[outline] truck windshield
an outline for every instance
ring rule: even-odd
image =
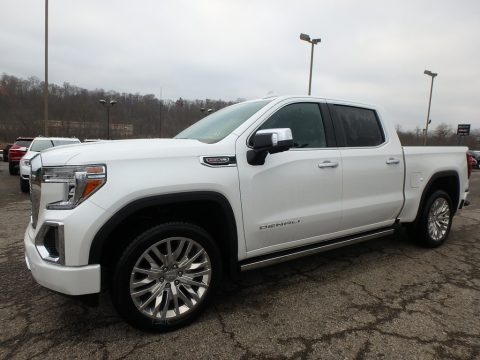
[[[33,151],[40,152],[53,146],[52,141],[48,139],[40,139],[42,140],[37,140],[33,141],[32,146],[31,144],[30,150]]]
[[[207,143],[216,143],[224,138],[267,104],[273,100],[269,99],[267,100],[262,100],[239,103],[222,109],[202,119],[189,127],[178,134],[175,138],[180,139],[195,139]]]
[[[80,141],[76,139],[71,139],[59,140],[53,139],[52,141],[55,147],[56,146],[67,145],[80,143]]]
[[[36,139],[38,140],[34,140],[30,148],[31,151],[41,152],[42,151],[55,146],[58,146],[71,144],[80,143],[80,141],[76,139]]]

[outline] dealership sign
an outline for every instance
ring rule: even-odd
[[[470,133],[470,124],[458,124],[457,135],[464,136],[468,136]]]

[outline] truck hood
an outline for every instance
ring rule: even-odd
[[[133,140],[121,140],[94,142],[63,146],[58,148],[52,148],[41,152],[43,166],[81,165],[86,164],[105,163],[118,160],[135,160],[166,157],[186,157],[208,155],[233,155],[234,150],[234,146],[228,147],[231,151],[227,151],[225,145],[203,143],[197,140],[185,139],[137,139]]]
[[[28,150],[26,154],[23,157],[23,159],[27,159],[29,160],[37,155],[40,152],[29,150]]]

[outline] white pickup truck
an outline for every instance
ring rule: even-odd
[[[47,150],[31,159],[31,186],[32,217],[24,238],[27,265],[38,283],[57,292],[72,295],[96,294],[108,288],[117,311],[133,326],[149,331],[163,331],[178,328],[193,320],[205,307],[223,275],[234,276],[240,272],[391,234],[399,224],[407,224],[412,235],[424,246],[434,247],[443,243],[448,235],[455,212],[465,205],[468,192],[470,170],[466,147],[402,147],[393,126],[375,107],[350,102],[300,96],[286,96],[243,102],[218,111],[191,126],[172,139],[127,140],[76,145]]]

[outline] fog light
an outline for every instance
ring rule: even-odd
[[[65,264],[64,232],[64,227],[62,223],[56,222],[52,222],[46,221],[42,226],[37,235],[35,239],[35,245],[42,259],[51,262],[59,264]]]

